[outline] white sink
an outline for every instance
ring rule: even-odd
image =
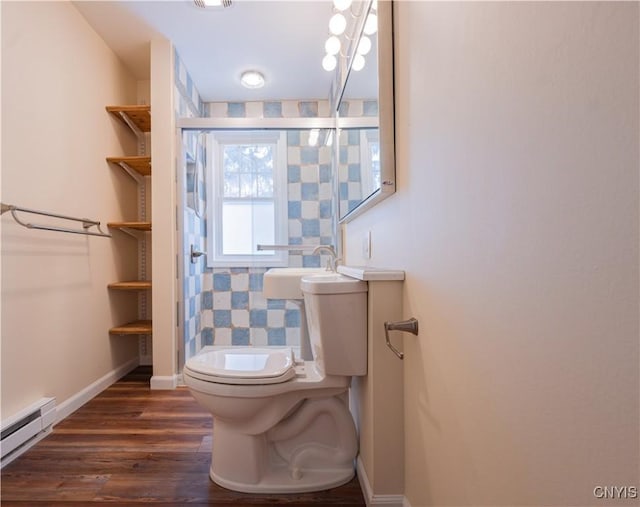
[[[323,274],[315,274],[301,279],[301,289],[307,293],[316,294],[345,294],[359,292],[367,292],[368,286],[366,282],[338,273],[325,271]]]
[[[303,294],[300,288],[300,281],[303,277],[308,276],[313,274],[326,273],[326,269],[322,268],[272,268],[265,273],[263,283],[263,293],[265,298],[270,299],[288,299],[290,300],[303,299]]]

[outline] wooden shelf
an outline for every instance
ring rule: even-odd
[[[150,105],[134,105],[132,106],[107,106],[106,110],[127,125],[127,123],[121,115],[126,115],[131,122],[142,132],[151,132],[151,124]]]
[[[130,291],[135,291],[146,290],[151,289],[152,285],[151,281],[141,281],[135,280],[137,281],[131,281],[115,282],[108,285],[109,289],[117,290]]]
[[[148,335],[152,334],[152,320],[138,320],[109,329],[109,334],[114,335]]]
[[[106,157],[107,162],[113,163],[118,165],[125,164],[138,173],[144,176],[151,176],[151,156],[128,156],[126,157]]]
[[[129,130],[135,134],[138,140],[138,156],[128,156],[106,157],[107,162],[117,165],[127,174],[136,181],[139,191],[139,198],[143,200],[146,184],[144,177],[151,176],[151,157],[143,155],[146,151],[147,136],[143,134],[151,132],[151,122],[150,105],[139,105],[119,106],[106,106],[106,111],[127,126]],[[121,221],[106,223],[110,229],[117,229],[142,242],[143,254],[148,236],[144,233],[152,230],[151,222],[145,221]],[[152,288],[152,282],[148,280],[130,280],[109,283],[107,289],[132,293],[137,293],[138,302],[146,305],[147,291]],[[109,335],[152,335],[152,322],[143,318],[114,327],[109,330]],[[146,278],[144,264],[137,276],[141,278]],[[138,218],[145,220],[144,209],[143,207]],[[144,313],[139,315],[147,318],[148,314]]]
[[[151,222],[110,222],[106,224],[109,228],[120,229],[132,229],[142,231],[151,231]]]

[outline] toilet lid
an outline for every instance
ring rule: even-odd
[[[232,384],[268,384],[284,382],[295,376],[294,361],[294,355],[291,348],[269,348],[247,347],[211,348],[205,347],[201,352],[187,361],[186,367],[193,372],[206,376],[208,381]]]

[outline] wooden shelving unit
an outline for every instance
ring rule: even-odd
[[[127,291],[132,291],[149,290],[152,288],[152,284],[150,280],[134,280],[130,281],[115,282],[108,285],[108,289]]]
[[[134,124],[141,132],[151,132],[151,121],[150,106],[146,105],[129,105],[127,106],[107,106],[106,110],[120,120],[124,122],[127,126],[131,127],[130,122]]]
[[[118,229],[131,229],[141,231],[151,231],[151,222],[110,222],[106,224],[109,228]]]
[[[109,330],[109,334],[114,335],[152,335],[152,320],[138,320],[118,326],[114,327]]]
[[[129,168],[143,176],[151,176],[151,157],[147,156],[131,156],[127,157],[106,157],[107,162],[119,165],[125,169]]]
[[[125,124],[138,138],[139,144],[138,155],[132,156],[106,157],[106,161],[119,167],[135,180],[138,186],[139,210],[139,216],[137,221],[118,221],[110,222],[106,225],[111,229],[121,230],[138,239],[139,243],[139,280],[119,281],[108,284],[108,288],[113,291],[138,293],[138,309],[140,319],[114,327],[109,330],[109,335],[152,335],[152,321],[145,318],[148,310],[146,304],[147,291],[152,288],[151,281],[146,279],[146,235],[142,233],[151,231],[151,222],[146,221],[145,205],[146,199],[145,189],[146,185],[145,178],[151,176],[152,170],[151,157],[144,154],[146,150],[145,133],[151,132],[151,119],[150,106],[146,105],[107,106],[106,111]]]

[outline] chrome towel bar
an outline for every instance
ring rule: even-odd
[[[111,237],[111,234],[103,232],[100,226],[100,222],[84,218],[73,217],[42,211],[30,209],[8,204],[0,203],[0,215],[6,212],[10,212],[15,221],[22,226],[31,229],[45,230],[68,233],[104,237]],[[48,225],[41,225],[25,222],[17,216],[17,212],[27,213],[56,218],[64,220],[74,221],[82,223],[82,229],[73,229]],[[96,227],[99,232],[88,230],[92,227]]]
[[[401,361],[404,357],[404,353],[398,350],[391,344],[389,336],[389,331],[394,331],[394,330],[412,333],[412,334],[417,335],[418,333],[418,320],[414,318],[409,319],[404,321],[390,322],[384,322],[386,344],[394,353]]]

